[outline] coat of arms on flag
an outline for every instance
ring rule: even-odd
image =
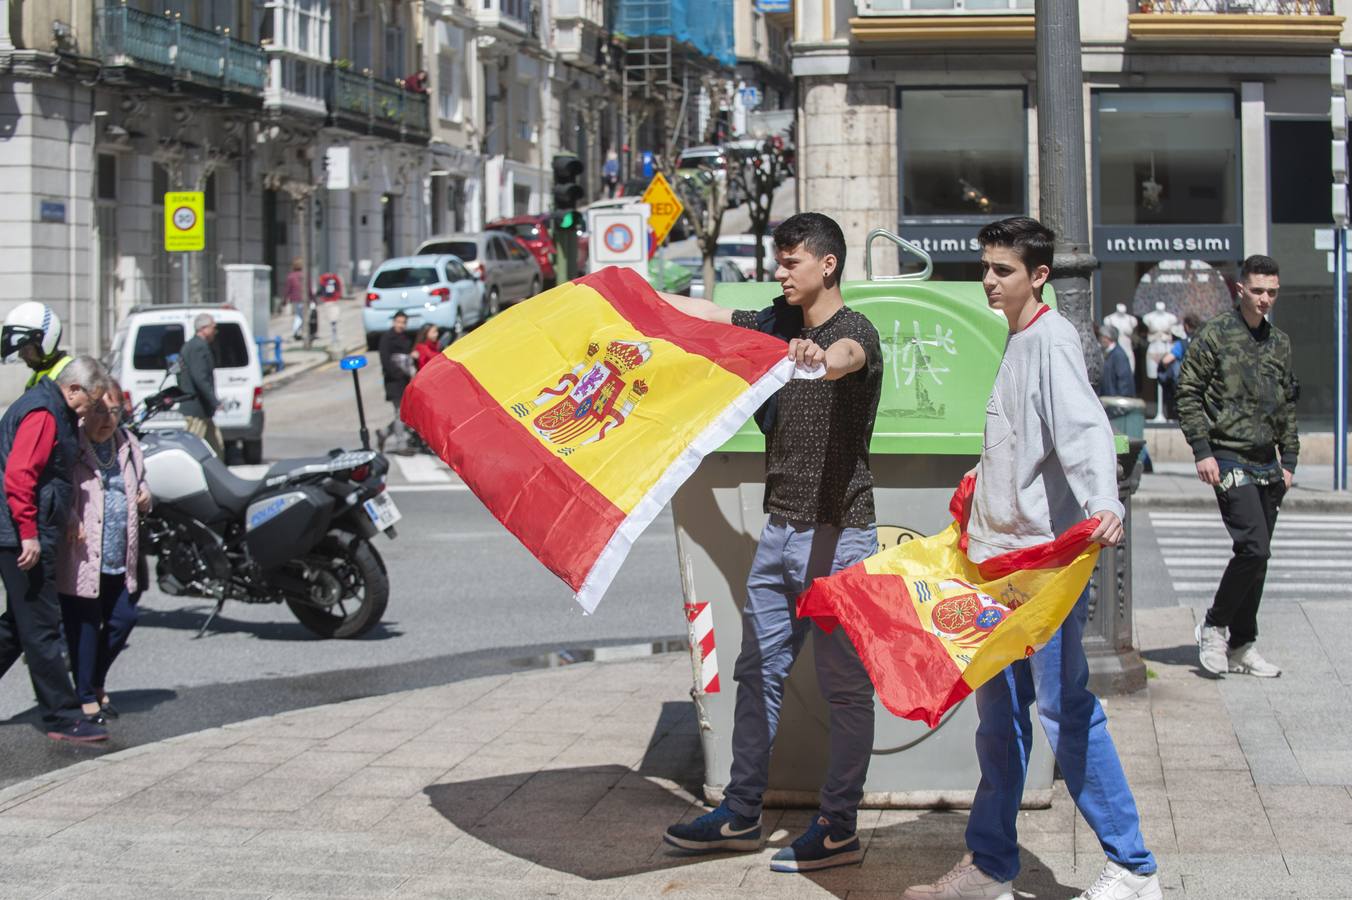
[[[950,506],[956,521],[940,534],[899,544],[827,578],[817,579],[798,600],[798,615],[812,618],[827,631],[843,626],[856,647],[884,706],[896,715],[936,725],[947,710],[1014,661],[1034,653],[1052,637],[1073,608],[1091,576],[1100,547],[1089,540],[1098,520],[1085,520],[1049,542],[998,556],[976,565],[965,554],[965,530],[974,480],[969,474],[957,490]]]
[[[723,444],[794,372],[782,341],[755,331],[697,320],[670,307],[641,276],[627,270],[609,268],[559,286],[504,311],[456,342],[418,373],[403,396],[401,417],[455,470],[485,505],[542,563],[572,587],[579,603],[589,612],[595,608],[635,540],[707,454]]]

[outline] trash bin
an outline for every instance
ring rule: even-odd
[[[880,545],[885,546],[942,530],[951,520],[947,504],[962,475],[975,465],[981,452],[986,404],[1007,335],[1006,319],[990,310],[980,284],[893,279],[845,283],[843,292],[847,305],[868,317],[880,334],[885,364],[883,389],[871,449]],[[750,423],[702,463],[673,499],[679,562],[690,630],[695,700],[705,759],[705,799],[718,803],[729,776],[736,685],[731,676],[741,640],[740,610],[746,602],[745,583],[758,537],[767,519],[762,507],[764,484],[763,435]],[[979,776],[974,747],[975,703],[969,698],[952,709],[937,728],[895,717],[877,703],[875,744],[863,800],[865,807],[970,807]],[[815,806],[827,762],[827,708],[818,691],[809,639],[786,684],[780,728],[773,752],[767,805]],[[1040,808],[1050,804],[1054,760],[1041,729],[1037,727],[1023,805]],[[721,284],[717,302],[736,308],[763,308],[780,291],[774,283]]]

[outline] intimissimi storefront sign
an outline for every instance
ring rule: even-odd
[[[1094,254],[1100,262],[1115,261],[1159,261],[1173,259],[1200,259],[1218,261],[1238,260],[1243,258],[1243,230],[1241,225],[1153,226],[1113,226],[1099,225],[1094,229],[1093,242]]]
[[[934,261],[979,262],[981,249],[976,235],[984,223],[953,225],[918,225],[901,223],[898,234],[928,253]]]

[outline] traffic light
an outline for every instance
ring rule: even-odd
[[[555,210],[575,209],[578,203],[584,199],[585,191],[581,179],[584,165],[577,156],[570,154],[554,155],[552,164],[554,180],[553,198]]]

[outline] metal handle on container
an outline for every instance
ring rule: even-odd
[[[870,231],[866,239],[865,258],[866,281],[924,281],[929,279],[933,270],[932,257],[918,245],[883,228],[877,228]],[[880,275],[875,278],[872,272],[871,245],[877,237],[884,237],[902,249],[907,251],[923,260],[924,267],[921,272],[892,275]]]

